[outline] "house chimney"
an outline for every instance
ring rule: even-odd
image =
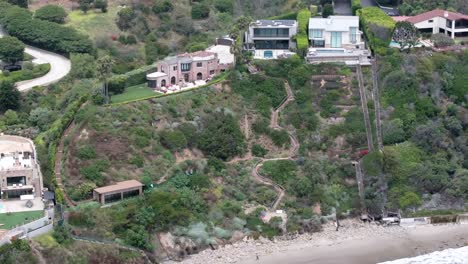
[[[444,17],[446,17],[447,18],[449,14],[448,15],[448,11],[444,11]]]

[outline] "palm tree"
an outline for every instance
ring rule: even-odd
[[[98,59],[97,64],[97,69],[98,77],[101,82],[103,82],[103,92],[105,99],[107,105],[109,102],[108,81],[109,78],[112,74],[112,67],[114,63],[114,60],[109,56],[105,56]]]

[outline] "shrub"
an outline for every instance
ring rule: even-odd
[[[289,144],[289,137],[288,133],[284,130],[271,130],[270,134],[269,134],[274,144],[279,147],[284,147],[288,142]]]
[[[79,159],[88,160],[96,158],[96,152],[94,147],[89,145],[87,146],[86,146],[79,148],[77,152],[77,156]]]
[[[64,8],[60,6],[54,5],[47,5],[42,7],[35,11],[34,18],[44,20],[61,24],[65,22],[65,18],[67,17],[67,14]]]
[[[106,13],[107,12],[108,4],[107,0],[95,0],[94,3],[94,8],[102,10],[100,11],[104,13]]]
[[[123,93],[126,87],[127,87],[126,82],[127,84],[128,77],[124,75],[116,75],[118,76],[113,76],[108,82],[108,87],[109,93],[113,94],[114,95]]]
[[[307,31],[309,19],[311,17],[311,13],[308,9],[304,9],[300,11],[299,12],[297,16],[298,26],[298,33],[296,37],[297,47],[298,53],[301,57],[306,55],[309,43],[308,40],[308,36]]]
[[[86,182],[74,187],[71,193],[71,198],[74,200],[84,200],[90,198],[92,195],[92,191],[97,187],[95,183],[91,182]]]
[[[73,53],[70,57],[71,57],[71,62],[72,66],[71,73],[70,73],[73,77],[74,78],[80,79],[87,78],[92,78],[95,76],[96,68],[94,57],[88,54],[77,53]]]
[[[435,47],[440,48],[447,47],[453,45],[454,45],[454,41],[452,38],[445,34],[442,33],[432,34],[431,40],[434,44]]]
[[[2,38],[0,38],[0,60],[4,61],[5,62],[14,64],[15,63],[23,59],[23,55],[25,47],[25,45],[19,40],[15,37],[6,36]]]
[[[210,9],[208,5],[201,3],[196,3],[192,5],[191,15],[192,19],[201,19],[208,18],[209,16]]]
[[[184,134],[179,130],[175,130],[169,131],[171,130],[165,130],[160,133],[160,141],[162,145],[171,150],[175,151],[179,151],[187,147],[187,140]]]
[[[294,161],[288,160],[280,160],[276,161],[269,161],[265,162],[261,170],[261,173],[270,177],[271,179],[280,184],[284,184],[289,180],[295,178],[297,167]]]
[[[260,157],[264,157],[268,152],[267,150],[260,145],[258,144],[254,144],[252,147],[252,154],[255,156]]]
[[[352,0],[351,3],[352,7],[352,11],[353,15],[356,15],[357,11],[362,8],[361,0]]]
[[[229,0],[215,0],[214,5],[217,10],[221,12],[228,13],[232,13],[233,9],[233,1]]]
[[[172,1],[166,0],[162,0],[164,1],[156,1],[156,2],[152,9],[155,14],[159,14],[169,12],[173,10],[173,6],[171,2]]]
[[[37,47],[63,54],[78,53],[94,53],[94,48],[92,43],[88,37],[79,33],[75,29],[61,25],[48,21],[33,19],[31,13],[26,10],[9,4],[5,2],[0,2],[0,21],[8,33],[12,36],[14,36],[26,43],[31,44]]]

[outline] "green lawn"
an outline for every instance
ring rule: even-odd
[[[0,216],[0,229],[10,229],[15,226],[18,225],[33,221],[43,216],[44,216],[44,212],[41,210],[42,211],[37,211],[19,212],[7,214],[8,213],[1,213]]]
[[[116,95],[111,97],[111,103],[119,103],[127,101],[134,100],[142,98],[146,98],[151,96],[155,96],[159,94],[159,93],[154,92],[152,89],[148,88],[146,83],[145,83],[143,84],[142,84],[126,88],[124,92],[124,93]]]

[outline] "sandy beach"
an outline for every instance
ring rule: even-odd
[[[449,248],[458,248],[468,245],[468,225],[451,224],[447,225],[429,225],[409,227],[392,226],[386,227],[361,223],[353,220],[347,220],[342,222],[343,226],[338,232],[334,231],[334,226],[329,224],[324,226],[324,230],[318,233],[301,235],[292,239],[280,239],[272,241],[266,239],[254,240],[245,240],[232,245],[221,246],[218,250],[206,250],[191,256],[182,262],[188,264],[233,263],[252,264],[256,263],[281,264],[285,263],[292,264],[312,263],[329,264],[341,263],[354,264],[367,264],[383,262],[407,257],[411,257]]]

